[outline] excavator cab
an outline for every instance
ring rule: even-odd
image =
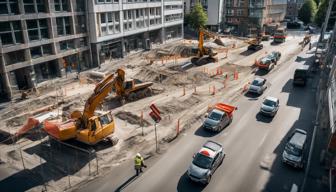
[[[108,112],[98,116],[94,116],[89,119],[87,129],[79,130],[77,136],[77,140],[90,145],[93,145],[104,139],[108,136],[114,132],[115,124],[114,125],[114,120],[110,112]]]

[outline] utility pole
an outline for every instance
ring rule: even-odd
[[[333,5],[334,1],[335,0],[330,0],[329,3],[327,12],[325,20],[323,24],[321,34],[319,40],[320,43],[324,38],[324,34],[327,28],[329,20]]]

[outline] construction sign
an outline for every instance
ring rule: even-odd
[[[153,120],[157,123],[161,121],[161,118],[159,109],[153,104],[151,104],[150,107],[151,111],[152,110],[149,114]]]

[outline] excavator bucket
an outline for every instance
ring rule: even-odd
[[[57,139],[62,141],[67,140],[72,138],[76,138],[77,131],[76,130],[75,121],[71,120],[63,123],[57,123],[48,121],[44,121],[44,127],[43,129],[51,136]]]

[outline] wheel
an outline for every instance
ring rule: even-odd
[[[211,180],[211,175],[209,175],[207,179],[206,184],[209,184]]]
[[[130,101],[135,101],[136,99],[136,94],[133,92],[129,94],[128,99]]]
[[[146,88],[143,92],[145,97],[153,96],[152,95],[152,89],[148,88]]]

